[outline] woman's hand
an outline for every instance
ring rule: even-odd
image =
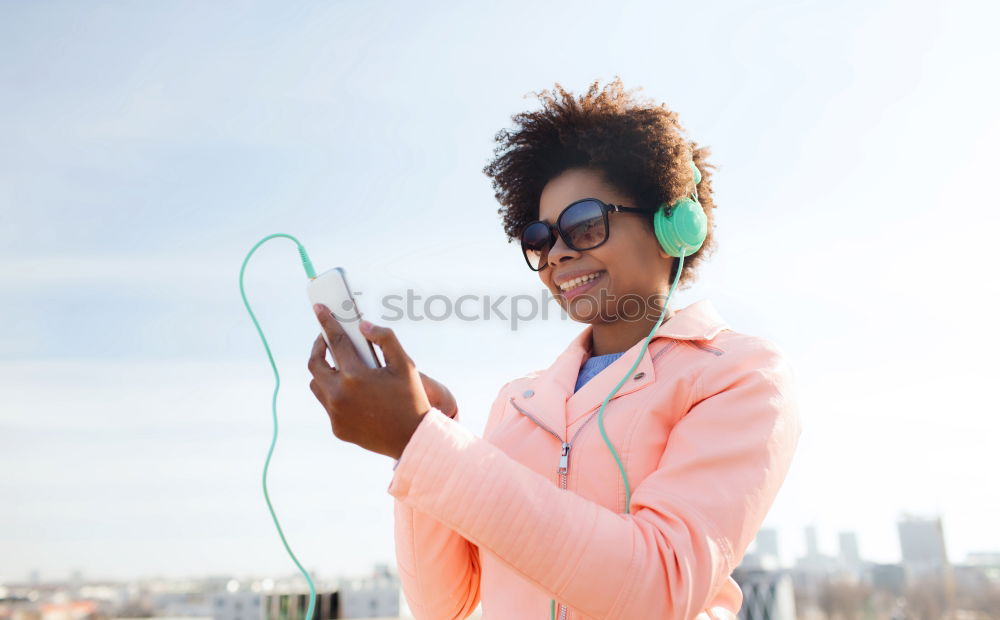
[[[391,328],[372,326],[363,334],[381,348],[386,363],[384,367],[370,368],[361,360],[343,329],[324,306],[316,315],[330,341],[332,352],[340,368],[330,367],[325,358],[326,343],[320,334],[314,343],[308,365],[313,378],[309,386],[329,415],[333,434],[339,439],[356,444],[368,450],[398,459],[413,433],[432,405],[452,417],[457,410],[454,398],[445,386],[417,371],[413,362],[402,348]]]

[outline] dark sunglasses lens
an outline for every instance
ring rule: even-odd
[[[594,201],[583,201],[573,205],[562,214],[559,223],[561,232],[570,245],[577,250],[586,250],[597,246],[605,241],[607,233],[604,214],[600,204]]]
[[[548,252],[551,246],[551,233],[548,226],[540,222],[535,222],[524,229],[521,240],[522,250],[531,268],[537,271],[546,262]]]

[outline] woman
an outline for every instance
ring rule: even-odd
[[[366,369],[327,312],[317,311],[343,369],[327,365],[322,336],[315,341],[310,364],[313,391],[328,411],[336,437],[398,459],[388,491],[395,499],[396,552],[403,589],[416,619],[465,618],[481,603],[486,620],[556,617],[563,619],[736,618],[743,596],[731,575],[758,531],[786,475],[801,432],[790,367],[780,350],[766,339],[733,331],[706,299],[674,312],[661,301],[678,281],[689,284],[712,241],[713,204],[705,149],[685,140],[675,114],[625,92],[618,78],[599,91],[597,81],[578,99],[556,84],[556,93],[542,92],[543,110],[515,115],[516,129],[499,132],[496,158],[484,169],[494,183],[508,240],[520,238],[527,263],[572,318],[587,325],[550,367],[506,383],[493,402],[482,439],[459,424],[456,405],[445,387],[418,372],[390,329],[364,325],[367,336],[384,350],[387,367]],[[659,206],[678,206],[687,195],[696,196],[708,227],[692,256],[672,256],[653,227]]]

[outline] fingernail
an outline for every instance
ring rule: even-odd
[[[369,332],[373,326],[370,322],[366,320],[362,320],[360,323],[360,327],[363,332]]]
[[[313,306],[314,312],[318,315],[319,315],[326,311],[326,307],[324,305],[320,304],[314,304]]]

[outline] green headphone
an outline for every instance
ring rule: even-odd
[[[670,256],[677,257],[681,256],[681,247],[686,248],[685,255],[689,256],[700,249],[707,235],[707,218],[697,196],[697,185],[701,179],[701,174],[692,159],[691,164],[694,177],[694,190],[690,196],[684,196],[668,207],[664,202],[654,215],[654,231],[661,246]]]

